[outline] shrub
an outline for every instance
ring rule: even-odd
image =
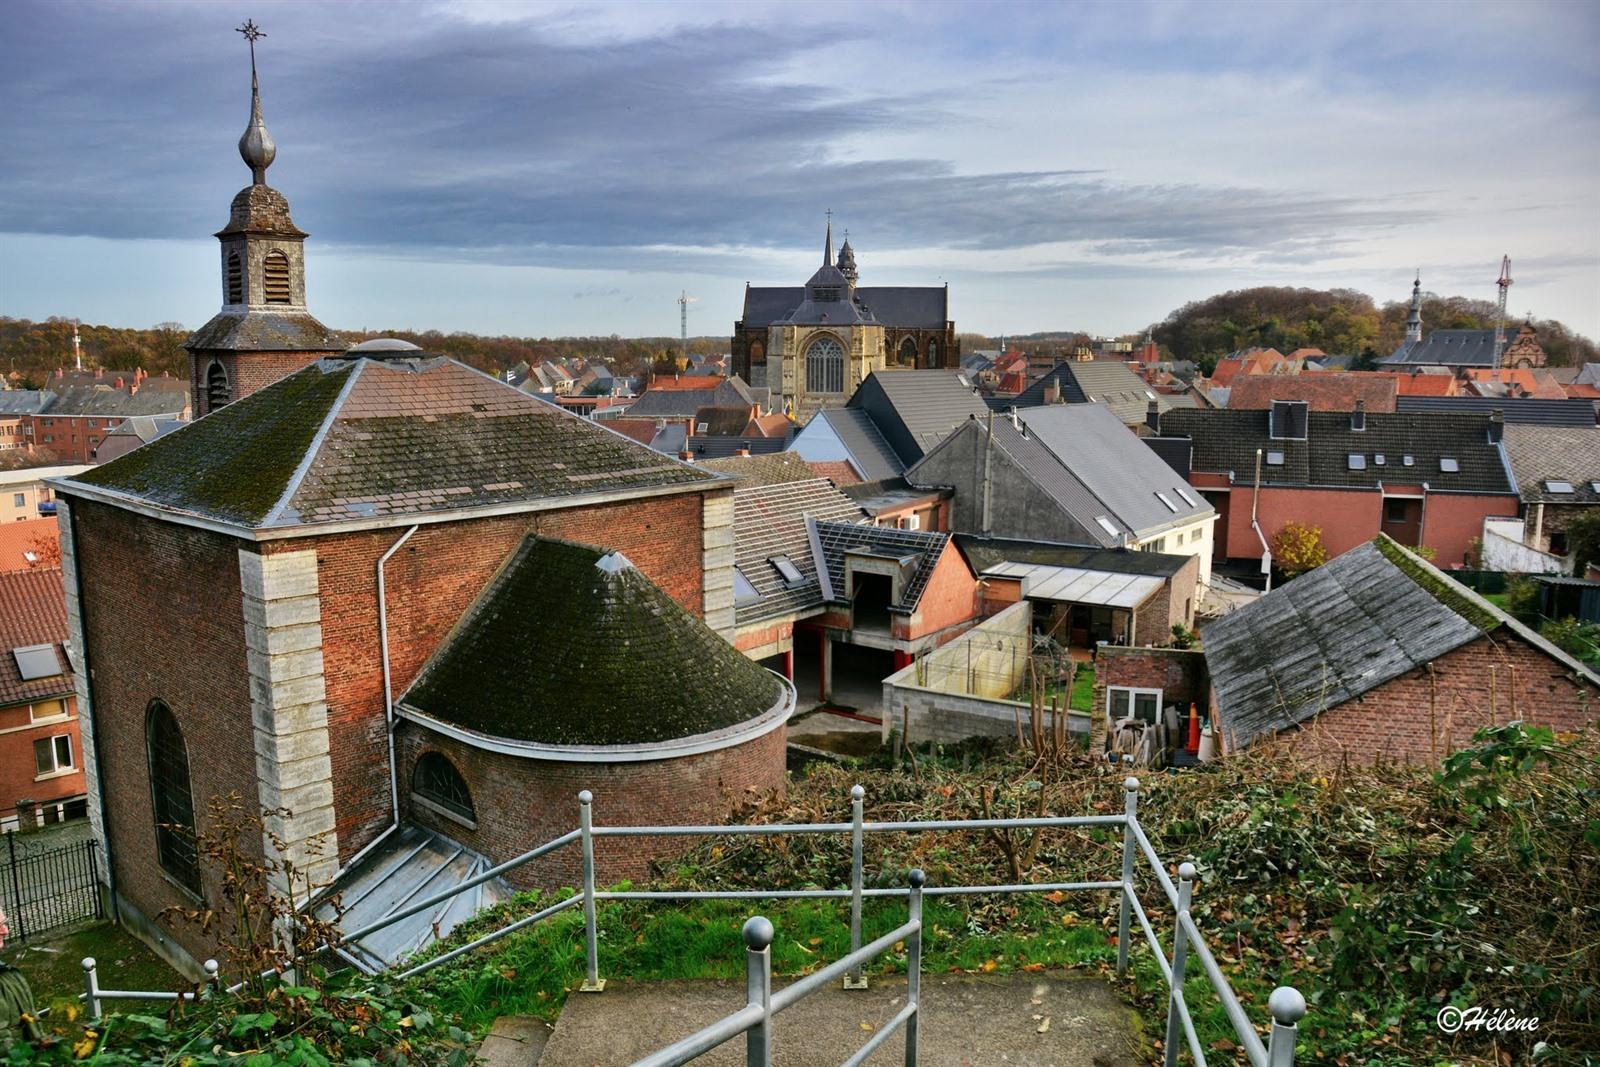
[[[1271,540],[1271,549],[1274,563],[1287,578],[1293,578],[1326,563],[1328,558],[1320,527],[1292,520],[1280,528]]]

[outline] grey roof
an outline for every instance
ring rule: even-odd
[[[1570,426],[1591,426],[1596,424],[1594,401],[1585,398],[1559,399],[1522,398],[1510,400],[1504,398],[1457,396],[1446,397],[1402,395],[1396,398],[1396,410],[1403,413],[1429,412],[1434,413],[1453,413],[1503,411],[1507,424],[1522,423]]]
[[[1584,384],[1600,386],[1600,363],[1584,363],[1573,379],[1573,384]]]
[[[854,290],[856,301],[870,312],[872,320],[889,328],[944,329],[948,320],[948,288],[943,286],[931,287],[892,286],[888,287],[858,287]],[[753,287],[747,287],[741,323],[746,328],[765,327],[786,319],[800,307],[806,296],[805,286],[773,287]]]
[[[135,436],[140,442],[147,443],[187,425],[184,420],[173,418],[164,418],[153,416],[135,416],[126,419],[108,433],[107,437]]]
[[[984,415],[989,409],[961,372],[936,369],[876,371],[863,381],[848,401],[847,408],[867,412],[888,444],[905,465],[913,464],[968,417]]]
[[[252,309],[246,312],[224,311],[215,316],[187,339],[183,347],[192,350],[288,351],[344,352],[350,344],[307,312],[265,311]]]
[[[1477,330],[1462,329],[1434,330],[1416,342],[1404,342],[1392,355],[1380,362],[1384,365],[1431,365],[1492,368],[1498,366],[1503,348],[1516,338],[1517,329],[1507,328],[1501,347],[1494,345],[1495,329]]]
[[[695,389],[647,388],[629,407],[630,417],[693,418],[702,406],[755,406],[757,401],[741,378],[733,376],[716,383],[712,389]],[[704,381],[706,376],[695,376],[696,381]]]
[[[863,512],[825,478],[804,480],[739,485],[734,492],[735,520],[734,543],[736,566],[759,595],[756,600],[735,600],[738,625],[823,607],[823,597],[807,527],[806,517],[832,522],[859,523]],[[785,555],[806,580],[791,587],[786,584],[770,559]]]
[[[162,416],[175,416],[183,412],[188,404],[187,391],[140,389],[134,393],[105,386],[78,385],[63,387],[42,414],[46,416],[80,417],[89,416],[101,417]]]
[[[687,439],[685,448],[697,459],[717,459],[735,457],[741,449],[747,449],[754,455],[765,455],[784,452],[790,443],[786,437],[691,435]]]
[[[841,492],[855,502],[870,515],[875,516],[886,510],[901,508],[911,504],[936,500],[943,494],[944,490],[913,487],[903,477],[879,481],[854,483],[840,487]]]
[[[1187,436],[1193,441],[1192,470],[1234,474],[1238,480],[1253,479],[1257,449],[1267,454],[1261,470],[1262,484],[1375,488],[1380,484],[1428,483],[1431,489],[1497,494],[1514,492],[1501,448],[1488,440],[1488,414],[1367,413],[1363,432],[1352,430],[1350,414],[1311,411],[1307,440],[1275,439],[1269,435],[1269,410],[1179,409],[1163,414],[1162,429],[1164,436]],[[1349,457],[1356,453],[1366,458],[1363,469],[1350,469]],[[1456,459],[1459,470],[1445,473],[1440,462],[1445,457]],[[1282,464],[1270,463],[1272,454],[1282,454]]]
[[[1600,503],[1600,494],[1595,487],[1600,481],[1600,427],[1559,427],[1535,425],[1508,425],[1505,429],[1505,449],[1523,501],[1562,504],[1580,503],[1589,504]],[[1548,490],[1546,483],[1551,480],[1568,482],[1574,488],[1572,493],[1555,493]]]
[[[55,398],[56,394],[49,390],[0,390],[0,414],[10,415],[35,414],[44,410]]]
[[[827,423],[849,454],[850,461],[864,480],[879,481],[899,476],[905,472],[905,465],[887,442],[871,417],[864,410],[844,408],[823,410],[813,418]]]
[[[1361,695],[1487,633],[1507,630],[1595,685],[1600,681],[1591,671],[1472,592],[1382,535],[1208,624],[1203,645],[1224,735],[1237,745],[1289,728]]]
[[[1102,403],[1124,424],[1138,424],[1144,420],[1149,401],[1154,398],[1162,411],[1175,407],[1194,407],[1196,402],[1192,398],[1160,393],[1134,373],[1125,363],[1115,360],[1090,360],[1059,363],[1014,398],[994,398],[990,405],[998,409],[1039,407],[1046,404],[1045,389],[1054,382],[1060,386],[1060,404]]]
[[[957,533],[953,540],[975,571],[982,572],[1007,562],[1048,565],[1143,576],[1172,577],[1195,557],[1117,548],[1112,549],[1065,545],[1039,541],[989,537]]]
[[[914,612],[937,564],[950,541],[950,534],[864,525],[852,525],[831,521],[813,521],[826,573],[825,591],[832,589],[831,603],[849,603],[849,598],[844,593],[845,558],[848,553],[862,553],[899,558],[910,557],[908,581],[904,581],[900,601],[889,606],[889,612],[908,614]]]

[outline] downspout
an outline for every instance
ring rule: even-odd
[[[385,566],[388,561],[419,529],[419,525],[411,525],[379,558],[376,564],[376,578],[380,651],[383,683],[392,815],[390,823],[378,836],[356,853],[344,867],[345,872],[352,869],[398,828],[400,821],[395,733],[396,721],[393,704],[387,621]]]
[[[1251,526],[1257,535],[1263,549],[1262,568],[1265,577],[1265,592],[1271,592],[1271,573],[1272,557],[1270,548],[1259,525],[1257,517],[1263,455],[1263,449],[1256,449],[1255,478],[1252,499]]]
[[[111,913],[114,922],[121,922],[115,865],[111,853],[112,832],[104,780],[104,764],[101,745],[101,730],[93,730],[93,741],[95,760],[95,774],[102,828],[105,838],[104,860]],[[79,624],[84,637],[83,646],[79,651],[86,691],[92,717],[94,704],[93,680],[88,651],[88,629],[76,517],[76,508],[68,506],[67,511],[73,554],[74,579],[78,592]],[[82,716],[84,710],[80,707],[77,713]]]

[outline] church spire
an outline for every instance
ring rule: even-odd
[[[239,151],[245,163],[251,168],[254,185],[266,185],[265,172],[274,160],[276,152],[275,143],[265,127],[260,100],[254,48],[255,42],[265,35],[252,21],[248,20],[238,31],[249,41],[252,72],[252,104],[250,121],[239,142]]]
[[[832,212],[830,208],[825,213],[827,217],[827,228],[823,258],[823,265],[828,266],[832,265],[834,260],[833,245],[831,226],[831,220]]]
[[[1410,310],[1406,325],[1406,341],[1411,342],[1421,342],[1422,336],[1420,270],[1415,278]]]

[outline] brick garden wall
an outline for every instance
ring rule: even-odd
[[[1164,648],[1150,648],[1100,645],[1096,653],[1092,711],[1094,724],[1090,751],[1099,751],[1108,730],[1105,693],[1108,686],[1163,690],[1163,708],[1170,704],[1178,707],[1181,720],[1191,702],[1205,715],[1210,707],[1210,682],[1203,654],[1199,651]]]
[[[708,753],[671,759],[626,763],[568,763],[529,759],[477,749],[408,722],[400,727],[399,750],[402,801],[412,821],[432,828],[499,863],[579,826],[578,792],[588,788],[594,795],[594,823],[612,825],[710,824],[723,822],[736,810],[768,795],[782,795],[785,786],[786,726],[751,741]],[[478,816],[476,830],[409,800],[409,782],[418,757],[433,750],[449,758],[466,781]],[[597,883],[603,885],[647,879],[652,861],[680,856],[696,838],[602,838],[596,841]],[[581,852],[575,843],[523,867],[509,877],[518,886],[550,888],[581,885]]]

